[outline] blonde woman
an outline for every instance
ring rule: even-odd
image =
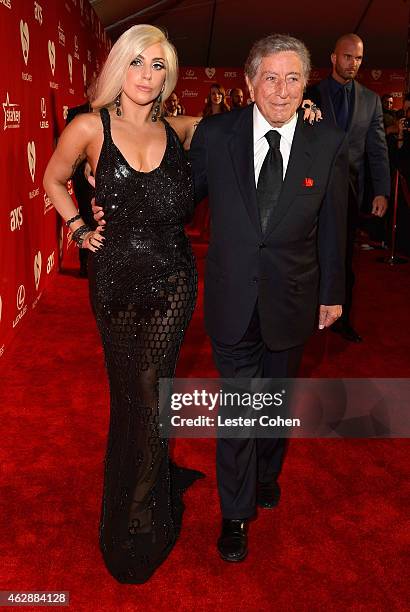
[[[163,102],[175,88],[177,77],[177,59],[175,50],[161,30],[149,25],[137,25],[125,32],[114,45],[98,79],[92,106],[94,112],[77,116],[63,132],[44,175],[44,186],[58,211],[72,231],[78,247],[90,249],[89,276],[91,302],[102,340],[110,386],[111,406],[100,531],[100,545],[107,568],[120,583],[144,583],[172,549],[180,529],[183,509],[182,491],[202,474],[170,464],[167,440],[160,438],[158,426],[158,378],[173,376],[181,344],[195,305],[197,286],[197,275],[193,255],[183,227],[193,212],[192,178],[182,147],[191,137],[196,118],[182,117],[162,119]],[[85,158],[90,165],[96,181],[96,200],[103,208],[107,224],[91,231],[80,217],[66,189],[66,181]]]

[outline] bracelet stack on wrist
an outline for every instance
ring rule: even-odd
[[[81,216],[82,215],[78,214],[73,217],[65,222],[66,226],[68,227],[74,222],[81,219]]]
[[[73,232],[72,237],[73,241],[76,243],[79,248],[82,248],[82,246],[84,239],[84,235],[92,231],[90,227],[87,225],[83,225]]]

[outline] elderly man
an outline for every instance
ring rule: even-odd
[[[341,130],[319,123],[312,125],[304,123],[302,113],[298,111],[310,70],[309,52],[302,42],[289,36],[271,35],[255,43],[246,62],[245,73],[253,104],[234,113],[222,114],[203,120],[199,125],[190,146],[197,200],[208,194],[211,218],[211,234],[205,278],[205,324],[212,342],[214,359],[222,378],[255,377],[282,378],[295,376],[302,356],[303,345],[317,324],[320,329],[328,327],[340,316],[344,299],[344,269],[348,163],[345,136]],[[271,508],[278,502],[280,491],[277,478],[281,468],[285,440],[271,439],[217,439],[217,474],[223,527],[218,542],[219,555],[226,561],[241,561],[247,555],[247,521],[255,514],[256,506]]]
[[[333,327],[333,331],[340,333],[344,339],[353,342],[361,342],[362,338],[352,326],[350,316],[355,278],[352,264],[354,245],[358,223],[360,207],[363,199],[365,164],[367,159],[373,190],[372,213],[376,217],[383,217],[387,208],[387,199],[390,193],[390,177],[388,153],[385,135],[381,102],[378,95],[361,85],[355,80],[363,58],[363,41],[355,34],[346,34],[339,38],[331,55],[332,74],[310,90],[309,95],[320,105],[326,122],[339,127],[347,133],[349,152],[349,195],[346,258],[346,298],[341,319]]]

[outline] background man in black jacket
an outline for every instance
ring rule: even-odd
[[[253,104],[242,109],[204,119],[199,125],[192,141],[191,151],[196,197],[198,201],[208,194],[211,218],[211,234],[205,278],[205,323],[212,342],[214,358],[221,376],[226,378],[251,377],[285,378],[295,376],[301,359],[303,345],[317,324],[322,329],[331,325],[340,315],[345,296],[344,262],[345,258],[348,161],[345,134],[337,128],[321,123],[311,125],[304,122],[299,109],[310,70],[309,52],[302,42],[289,36],[271,35],[255,43],[246,62],[245,73]],[[247,554],[246,523],[255,512],[256,504],[268,509],[278,502],[280,490],[276,480],[281,467],[284,441],[276,439],[219,439],[217,445],[217,465],[218,487],[223,520],[218,546],[221,557],[228,561],[241,561]]]
[[[390,193],[390,177],[388,153],[385,135],[381,102],[378,95],[361,85],[355,80],[363,58],[363,42],[356,34],[346,34],[339,38],[331,55],[333,69],[331,75],[309,90],[308,95],[320,106],[325,122],[339,127],[347,133],[349,149],[349,197],[346,260],[346,298],[341,319],[331,329],[342,334],[345,339],[359,343],[362,339],[352,326],[350,320],[353,287],[355,279],[352,266],[354,243],[358,224],[359,212],[363,197],[365,165],[367,159],[373,191],[372,213],[380,218],[385,214],[387,207],[387,199]]]

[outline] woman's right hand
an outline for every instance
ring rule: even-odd
[[[91,231],[86,234],[82,244],[82,248],[86,248],[92,251],[92,252],[96,252],[102,248],[105,237],[101,235],[104,229],[100,224],[95,230]]]

